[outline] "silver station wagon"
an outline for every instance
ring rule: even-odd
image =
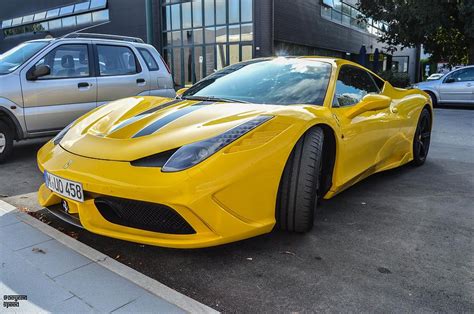
[[[467,66],[452,71],[435,79],[415,84],[414,87],[422,90],[428,93],[432,99],[434,105],[441,104],[474,105],[474,66]]]
[[[53,135],[83,114],[109,101],[131,96],[155,96],[174,97],[175,93],[173,80],[168,67],[156,49],[137,38],[109,35],[74,33],[61,38],[27,41],[0,55],[0,163],[6,159],[13,149],[13,141]]]

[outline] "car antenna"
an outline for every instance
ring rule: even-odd
[[[110,21],[105,21],[105,22],[90,26],[86,27],[81,29],[64,35],[60,37],[59,38],[59,39],[64,38],[66,38],[74,34],[82,32],[89,29],[104,25],[109,23],[112,21],[108,20]]]

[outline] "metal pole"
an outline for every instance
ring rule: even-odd
[[[146,26],[147,42],[148,44],[153,45],[153,16],[152,1],[154,0],[145,0],[146,2]]]

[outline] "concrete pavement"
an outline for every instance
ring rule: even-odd
[[[65,235],[3,201],[0,201],[0,292],[3,301],[0,312],[16,312],[29,313],[36,312],[71,313],[87,313],[91,312],[108,313],[125,313],[129,312],[154,313],[183,313],[190,312],[211,313],[215,311],[133,270]]]

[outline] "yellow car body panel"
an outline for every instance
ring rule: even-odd
[[[363,112],[352,117],[350,112],[354,108],[332,108],[336,78],[342,65],[359,66],[346,60],[318,58],[332,65],[331,79],[323,106],[301,105],[281,106],[250,104],[214,103],[201,106],[198,101],[183,101],[154,97],[135,97],[119,100],[94,110],[77,120],[58,146],[50,141],[38,153],[39,170],[82,184],[87,194],[84,202],[65,199],[42,185],[39,192],[39,203],[47,208],[66,200],[70,214],[77,214],[84,228],[95,233],[124,240],[153,245],[178,248],[197,248],[218,245],[248,238],[270,232],[275,224],[275,208],[279,185],[283,170],[295,144],[308,129],[321,124],[333,132],[336,144],[336,155],[331,187],[324,197],[328,199],[371,174],[403,165],[413,160],[412,148],[414,133],[422,109],[427,106],[432,110],[429,96],[420,91],[395,89],[387,82],[381,94],[392,99],[389,108]],[[196,230],[194,234],[180,235],[154,232],[112,223],[103,217],[94,204],[94,198],[107,196],[166,205],[173,209]],[[218,135],[259,115],[269,115],[274,117],[192,168],[183,171],[166,173],[159,168],[135,167],[130,162]],[[200,106],[198,109],[162,127],[159,133],[151,136],[132,137],[145,126],[191,106]],[[135,123],[133,119],[144,112],[152,112]]]

